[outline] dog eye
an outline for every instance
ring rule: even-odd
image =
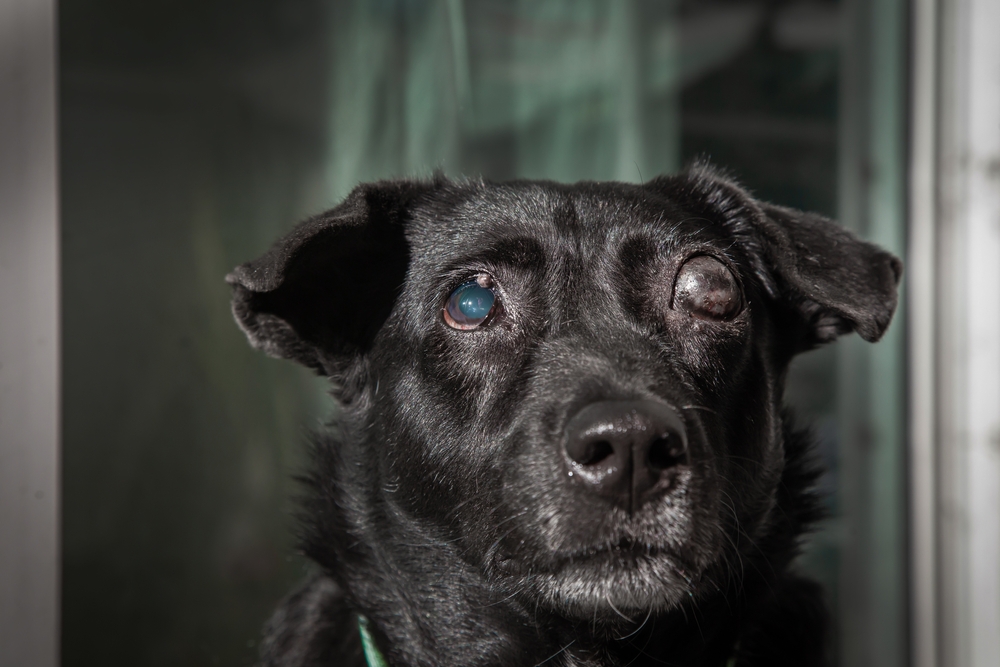
[[[446,324],[456,330],[474,330],[485,322],[493,311],[496,301],[496,297],[492,284],[492,279],[486,275],[482,275],[473,280],[464,283],[452,291],[444,307],[443,316]]]
[[[681,268],[676,279],[672,307],[677,310],[685,311],[694,317],[711,320],[727,320],[736,316],[742,310],[742,300],[741,291],[732,273],[724,264],[710,257],[702,255],[690,259]]]

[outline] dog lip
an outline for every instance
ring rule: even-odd
[[[559,555],[554,561],[549,573],[556,576],[570,568],[579,567],[595,570],[599,573],[603,572],[604,576],[614,577],[610,570],[623,572],[637,567],[642,563],[658,562],[664,564],[680,579],[686,581],[689,586],[699,581],[702,576],[702,568],[671,547],[620,542],[612,545],[601,545],[597,547]]]
[[[493,557],[493,566],[498,573],[505,574],[515,574],[518,572],[517,561],[512,555],[505,553],[500,553]]]
[[[560,566],[613,556],[619,556],[631,559],[646,558],[655,558],[663,556],[675,558],[674,552],[661,546],[643,543],[624,538],[612,543],[597,544],[592,546],[563,553],[557,555],[555,560]]]

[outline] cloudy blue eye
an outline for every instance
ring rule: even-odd
[[[485,275],[462,284],[451,293],[444,307],[444,320],[450,327],[461,330],[469,330],[477,328],[487,319],[493,309],[496,298],[490,277]]]

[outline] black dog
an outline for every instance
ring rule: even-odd
[[[613,183],[398,181],[359,186],[338,208],[303,223],[263,257],[231,273],[235,313],[253,345],[274,356],[294,359],[329,377],[341,408],[331,430],[316,441],[304,516],[304,550],[323,572],[286,600],[269,624],[262,659],[269,666],[384,664],[399,666],[549,665],[808,666],[824,664],[826,615],[818,586],[789,572],[802,534],[819,515],[807,436],[793,429],[781,406],[784,375],[793,355],[852,331],[873,342],[885,331],[895,307],[901,262],[821,217],[758,202],[731,182],[702,166],[641,185]]]

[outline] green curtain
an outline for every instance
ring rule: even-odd
[[[329,130],[325,189],[332,202],[358,182],[380,177],[422,175],[435,168],[451,175],[483,175],[490,178],[609,179],[637,181],[678,167],[680,146],[677,88],[680,80],[673,3],[665,1],[640,16],[636,0],[567,0],[496,2],[464,2],[457,0],[338,2],[330,12]]]

